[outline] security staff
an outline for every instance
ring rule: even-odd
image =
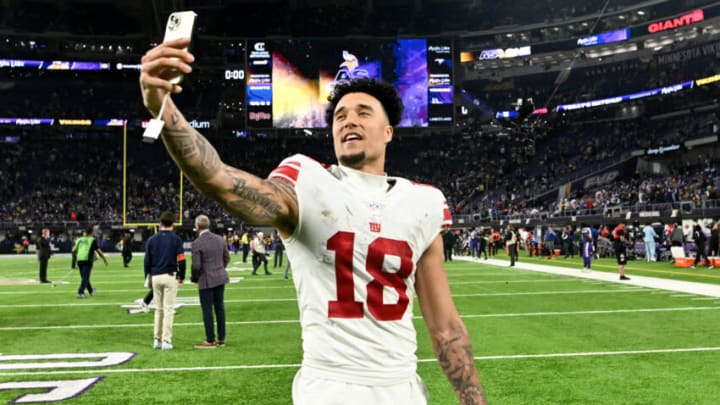
[[[77,263],[81,277],[81,281],[76,298],[84,299],[88,297],[84,294],[86,289],[91,296],[95,294],[95,290],[90,283],[90,277],[96,252],[102,258],[107,269],[108,262],[104,254],[98,245],[95,237],[93,235],[95,229],[91,225],[85,232],[83,237],[78,238],[72,250],[77,256]]]

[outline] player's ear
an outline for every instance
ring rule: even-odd
[[[386,125],[384,131],[385,139],[385,143],[387,144],[391,142],[393,137],[394,129],[391,125]]]

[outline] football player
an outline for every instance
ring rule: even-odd
[[[351,404],[427,404],[428,396],[423,381],[416,375],[416,333],[413,323],[413,299],[416,294],[439,362],[461,404],[486,404],[485,398],[474,361],[470,337],[453,303],[443,265],[443,243],[440,230],[452,224],[446,200],[439,189],[385,174],[386,148],[393,138],[394,127],[401,119],[403,104],[393,86],[370,79],[355,79],[335,87],[325,116],[331,131],[338,164],[324,165],[300,154],[284,159],[266,180],[224,164],[211,144],[188,123],[168,95],[179,93],[182,88],[168,80],[178,72],[189,73],[194,57],[184,49],[190,42],[186,38],[158,45],[143,56],[140,80],[144,103],[152,115],[165,121],[162,138],[169,153],[197,189],[220,203],[224,208],[247,223],[271,225],[279,231],[292,265],[300,312],[304,356],[293,384],[293,401],[296,405],[340,403]]]

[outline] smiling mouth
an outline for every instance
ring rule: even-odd
[[[351,142],[354,141],[358,141],[362,139],[359,135],[355,134],[347,134],[343,139],[343,143]]]

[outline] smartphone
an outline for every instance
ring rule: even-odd
[[[197,14],[191,11],[172,12],[168,19],[163,42],[165,42],[181,38],[192,38],[194,30],[194,25]],[[177,72],[169,81],[174,84],[179,84],[182,82],[183,76],[182,72]]]

